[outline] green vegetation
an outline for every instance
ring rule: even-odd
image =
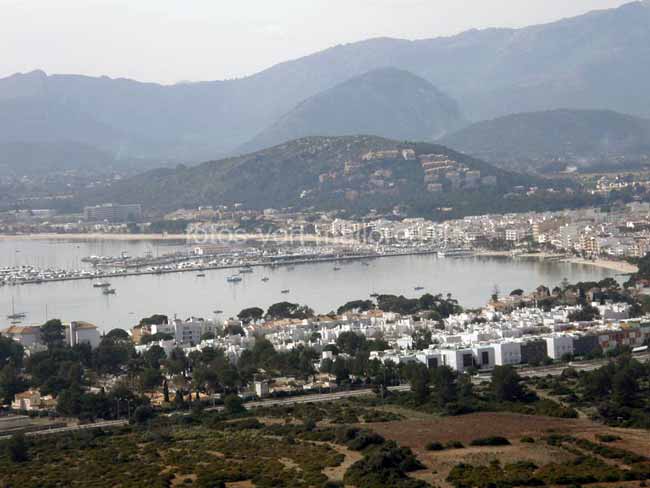
[[[573,408],[589,412],[593,418],[613,426],[650,428],[650,419],[647,414],[650,404],[650,365],[642,363],[634,359],[626,352],[622,352],[611,359],[609,363],[595,370],[586,372],[576,372],[568,368],[563,375],[552,380],[540,379],[534,380],[538,388],[547,389]]]
[[[72,435],[46,437],[30,446],[30,459],[21,461],[20,469],[13,469],[14,462],[5,454],[0,459],[0,486],[41,487],[68,486],[94,486],[98,487],[129,486],[148,486],[166,488],[172,483],[184,483],[203,488],[222,486],[227,482],[250,481],[261,487],[283,486],[308,487],[321,486],[328,480],[322,470],[341,464],[342,456],[329,446],[282,438],[270,438],[258,429],[217,430],[203,427],[159,427],[152,430],[127,429],[112,432],[92,431]]]
[[[472,446],[503,446],[511,444],[509,440],[503,437],[495,436],[491,437],[475,439],[469,444]]]

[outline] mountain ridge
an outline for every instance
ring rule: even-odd
[[[276,122],[239,149],[244,153],[272,146],[288,141],[310,136],[338,136],[366,134],[395,139],[432,141],[453,130],[465,125],[457,103],[425,80],[406,71],[393,68],[379,68],[346,81],[301,102]]]
[[[411,41],[381,38],[340,45],[300,58],[275,65],[248,77],[233,80],[167,85],[104,77],[95,78],[76,75],[44,75],[38,72],[25,79],[19,77],[0,79],[0,100],[43,93],[49,103],[73,101],[87,114],[91,114],[96,122],[124,132],[135,142],[127,144],[132,155],[165,157],[179,161],[199,161],[230,153],[272,124],[302,101],[373,69],[388,66],[408,71],[422,78],[461,103],[461,110],[469,120],[481,120],[514,113],[554,109],[569,106],[581,109],[603,108],[640,116],[650,116],[650,103],[646,88],[650,83],[650,9],[647,2],[633,2],[614,9],[593,11],[583,15],[545,24],[517,29],[496,28],[467,31],[453,36]],[[116,144],[107,136],[104,147]],[[29,132],[21,138],[29,142]]]
[[[556,110],[515,114],[476,123],[444,137],[438,142],[511,170],[543,170],[547,164],[562,169],[561,163],[582,167],[607,163],[611,165],[650,162],[650,120],[607,110],[589,110],[560,109]]]

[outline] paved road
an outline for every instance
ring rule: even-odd
[[[269,399],[258,401],[254,401],[245,403],[245,407],[249,409],[254,408],[297,404],[312,403],[319,403],[340,400],[355,397],[360,397],[374,395],[373,389],[361,389],[337,392],[333,393],[317,394],[305,395],[294,397],[278,399]],[[411,388],[408,384],[399,386],[389,387],[389,391],[397,392],[402,391],[407,391]],[[218,406],[205,409],[207,410],[218,411],[224,410],[224,406]]]
[[[87,424],[52,428],[29,432],[25,433],[25,436],[34,437],[63,433],[81,431],[102,428],[110,428],[123,426],[128,424],[128,420],[117,420],[115,421],[105,421]],[[0,439],[5,439],[11,437],[11,435],[7,435],[0,437]]]

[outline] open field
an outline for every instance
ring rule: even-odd
[[[426,469],[410,474],[415,478],[425,481],[435,486],[452,487],[446,480],[452,468],[460,463],[472,465],[487,465],[498,460],[502,465],[521,462],[531,462],[539,466],[572,461],[576,456],[563,448],[549,445],[540,439],[553,434],[569,435],[597,443],[596,435],[608,434],[620,437],[614,446],[646,456],[650,453],[650,432],[644,430],[611,428],[586,419],[564,419],[508,413],[480,413],[454,417],[444,417],[426,416],[421,413],[398,422],[377,423],[371,426],[372,430],[413,450]],[[473,439],[500,436],[510,440],[511,445],[503,446],[475,447],[469,445]],[[425,446],[433,441],[445,444],[451,441],[459,441],[465,446],[461,449],[448,449],[441,451],[428,451]],[[536,439],[534,443],[520,442],[524,437]],[[633,482],[629,486],[639,486],[639,482]]]

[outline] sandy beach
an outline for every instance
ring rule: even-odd
[[[616,261],[601,259],[591,260],[579,258],[569,258],[562,261],[574,264],[589,265],[615,271],[621,274],[632,274],[638,272],[638,267],[625,261]]]
[[[516,257],[521,258],[536,258],[541,260],[548,259],[552,259],[561,262],[573,264],[592,266],[615,271],[621,274],[630,274],[638,272],[638,267],[625,261],[619,260],[596,259],[594,260],[572,257],[567,258],[565,254],[545,253],[526,253],[522,254],[517,254]],[[512,253],[508,251],[481,251],[476,253],[477,256],[486,257],[513,257]]]

